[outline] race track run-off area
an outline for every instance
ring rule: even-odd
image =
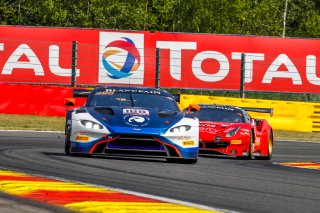
[[[100,157],[71,157],[64,154],[64,133],[42,132],[0,131],[0,195],[7,195],[24,200],[32,200],[32,206],[41,203],[40,208],[50,212],[58,211],[49,207],[52,206],[67,210],[86,212],[319,212],[320,204],[320,143],[276,141],[272,161],[256,160],[239,160],[223,157],[200,157],[197,164],[185,164],[169,163],[161,159],[140,159]]]

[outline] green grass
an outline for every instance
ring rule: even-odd
[[[55,131],[64,131],[65,123],[65,117],[47,116],[26,115],[4,114],[0,114],[0,129],[5,130],[32,130]],[[290,140],[309,141],[313,141],[320,142],[320,132],[296,132],[286,131],[274,130],[274,136],[275,140]]]
[[[35,130],[56,131],[64,131],[65,123],[65,117],[49,116],[24,115],[6,114],[0,114],[0,129],[5,130]]]

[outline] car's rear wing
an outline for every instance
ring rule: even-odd
[[[271,118],[273,115],[273,108],[262,108],[246,107],[241,107],[243,110],[248,111],[262,113],[270,113]]]
[[[73,106],[75,106],[75,100],[76,102],[75,98],[78,97],[83,97],[87,98],[93,89],[89,88],[76,88],[78,89],[73,89],[72,92],[73,97],[71,98],[67,98],[64,100],[64,104],[67,108],[68,111],[68,107]]]
[[[180,103],[180,94],[172,94],[172,95],[177,103]]]
[[[93,89],[91,88],[84,88],[82,89],[73,89],[73,97],[88,97],[91,92]]]

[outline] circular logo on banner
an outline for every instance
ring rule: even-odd
[[[149,122],[150,121],[149,117],[144,116],[132,115],[126,115],[125,117],[124,115],[124,120],[125,124],[136,127],[141,127],[146,126]]]
[[[102,61],[103,65],[106,70],[109,77],[115,79],[125,78],[131,75],[133,71],[135,71],[139,68],[141,59],[140,54],[133,41],[129,38],[123,37],[124,40],[118,40],[110,42],[105,48],[105,51],[102,56]]]

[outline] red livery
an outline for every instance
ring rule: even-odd
[[[250,159],[253,157],[256,159],[270,160],[272,156],[273,144],[274,143],[273,136],[273,131],[267,120],[263,119],[252,118],[246,111],[252,111],[264,113],[272,113],[272,109],[266,108],[242,108],[224,105],[190,105],[188,109],[185,110],[186,113],[191,114],[199,118],[200,124],[200,154],[214,154],[232,156],[241,159]]]

